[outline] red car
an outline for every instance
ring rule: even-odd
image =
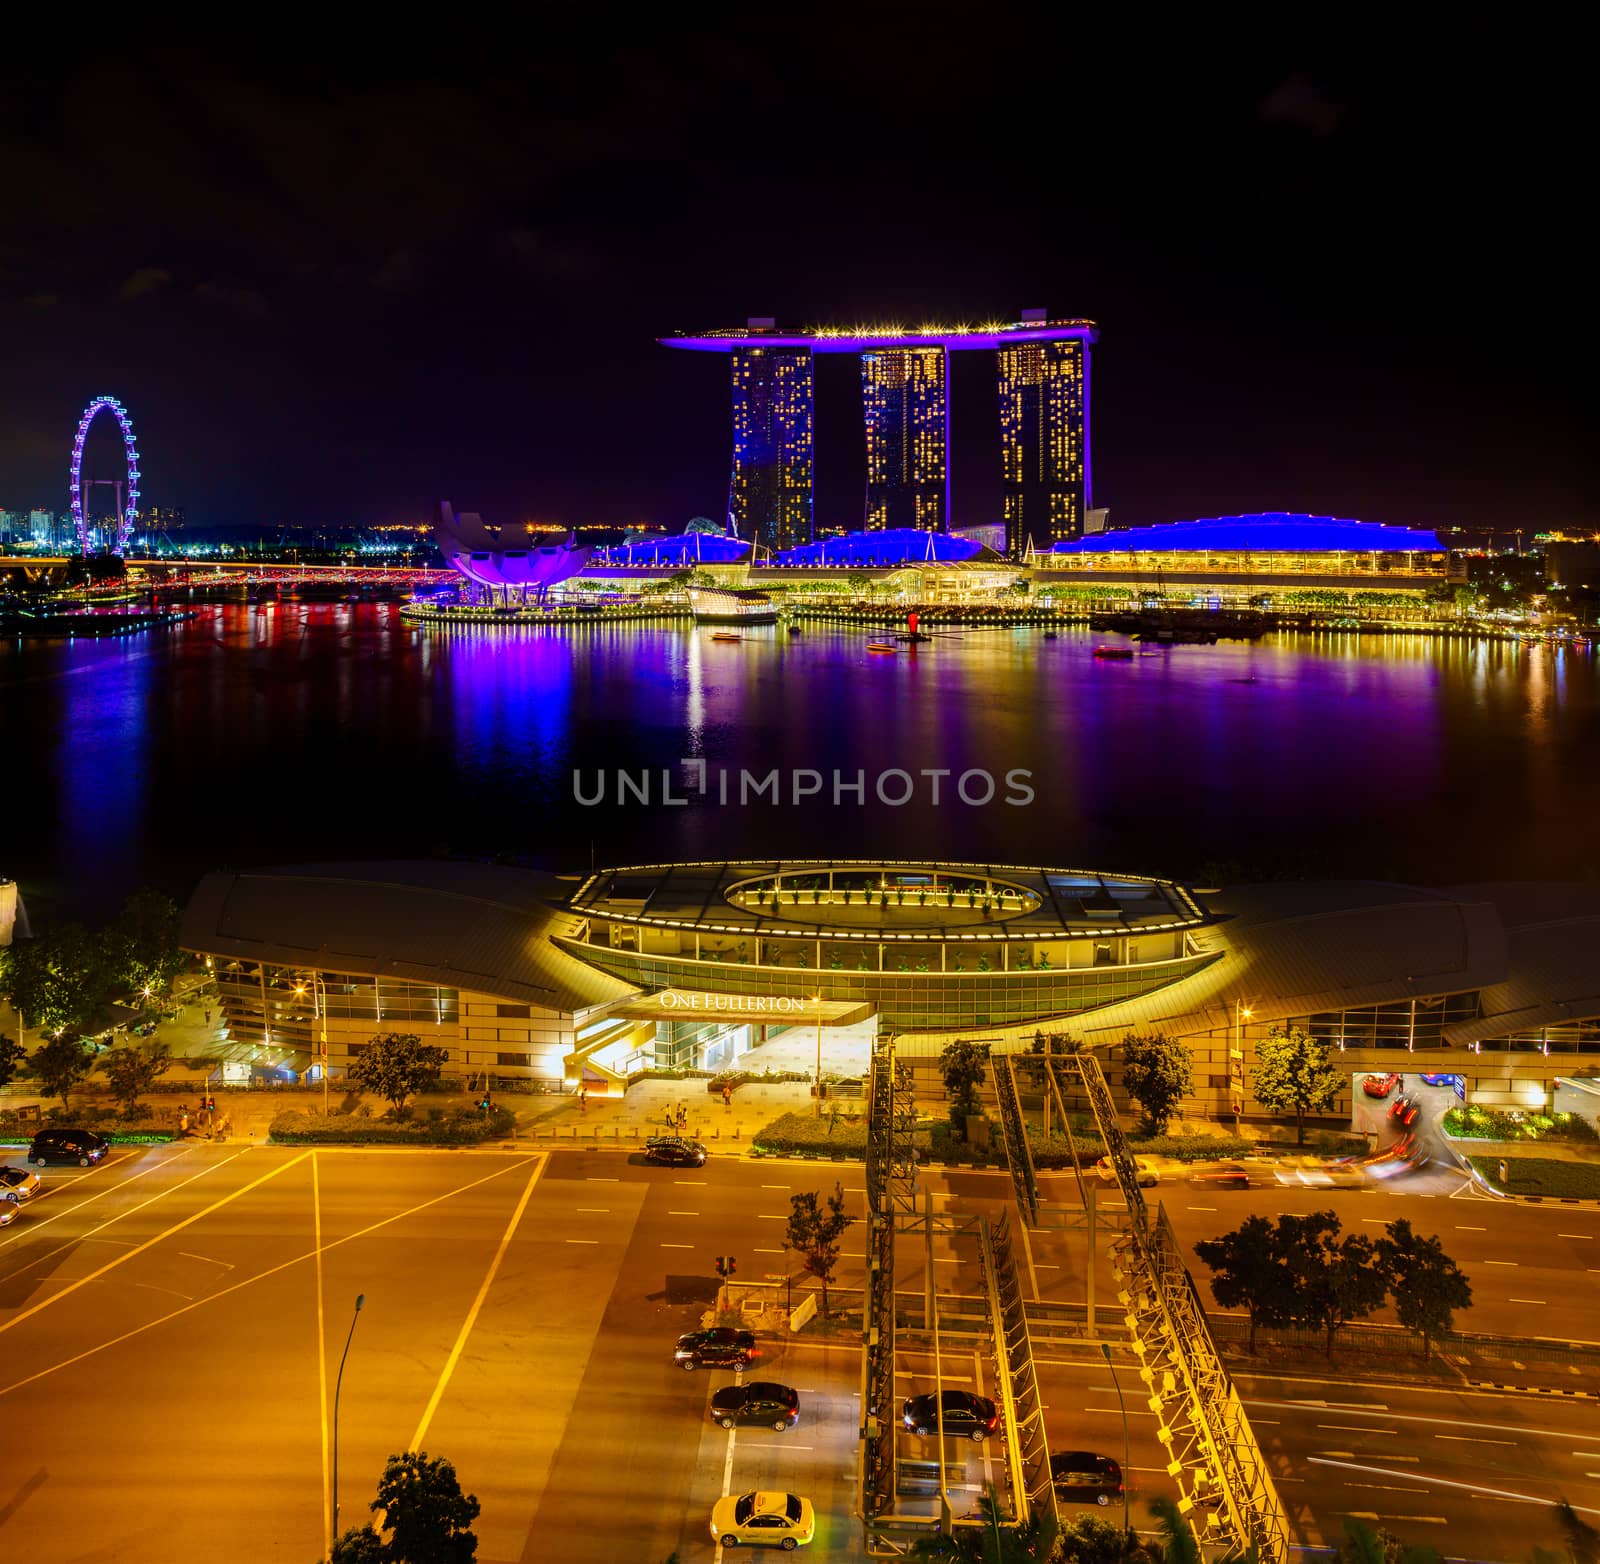
[[[1419,1107],[1406,1096],[1402,1095],[1396,1098],[1389,1111],[1389,1117],[1397,1122],[1403,1128],[1409,1129],[1415,1122],[1419,1114]]]
[[[1367,1096],[1381,1099],[1387,1097],[1400,1082],[1401,1077],[1396,1072],[1382,1075],[1368,1074],[1363,1079],[1363,1091]]]

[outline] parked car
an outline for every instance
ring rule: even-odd
[[[25,1169],[5,1165],[0,1167],[0,1199],[13,1202],[25,1201],[31,1198],[38,1192],[41,1182],[38,1175]]]
[[[1430,1086],[1444,1086],[1455,1087],[1460,1077],[1453,1073],[1424,1073],[1419,1077],[1423,1083]]]
[[[691,1332],[679,1337],[675,1349],[674,1360],[680,1368],[689,1371],[705,1366],[742,1366],[749,1363],[757,1354],[754,1334],[726,1327],[714,1327]]]
[[[720,1499],[713,1508],[710,1525],[712,1540],[726,1547],[745,1545],[776,1546],[788,1552],[811,1542],[815,1531],[814,1508],[809,1500],[790,1493],[758,1491]]]
[[[648,1162],[670,1166],[703,1166],[707,1157],[707,1149],[703,1143],[688,1138],[675,1136],[651,1136],[646,1139],[644,1156]]]
[[[100,1135],[86,1129],[50,1129],[37,1132],[31,1143],[28,1155],[29,1162],[36,1165],[47,1163],[75,1163],[83,1167],[88,1167],[102,1160],[108,1152],[110,1143]]]
[[[1410,1128],[1419,1116],[1419,1108],[1408,1096],[1402,1095],[1396,1098],[1389,1111],[1389,1118],[1396,1121],[1402,1128]]]
[[[1160,1171],[1152,1158],[1136,1156],[1131,1159],[1134,1163],[1137,1181],[1141,1187],[1154,1187],[1160,1182]],[[1109,1157],[1103,1157],[1094,1163],[1094,1170],[1103,1182],[1116,1183],[1118,1175],[1114,1161]]]
[[[784,1431],[798,1422],[798,1391],[779,1383],[757,1381],[742,1385],[729,1386],[717,1391],[712,1398],[709,1413],[711,1420],[726,1429],[744,1425],[770,1426],[776,1431]]]
[[[942,1400],[931,1393],[910,1397],[904,1403],[902,1415],[903,1426],[909,1431],[924,1436],[937,1434],[939,1426],[939,1416],[942,1409],[943,1431],[947,1437],[962,1436],[980,1442],[997,1429],[999,1418],[996,1404],[988,1398],[960,1390],[947,1390],[942,1393]]]
[[[1400,1084],[1401,1078],[1396,1072],[1386,1074],[1369,1074],[1364,1077],[1362,1085],[1364,1094],[1373,1098],[1386,1098]]]
[[[1050,1458],[1052,1481],[1057,1497],[1072,1502],[1095,1502],[1102,1507],[1123,1496],[1123,1475],[1119,1464],[1110,1457],[1083,1451],[1055,1452]]]

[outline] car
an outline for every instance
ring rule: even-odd
[[[829,1098],[848,1099],[863,1099],[867,1089],[867,1083],[863,1077],[845,1077],[826,1083]]]
[[[1094,1502],[1104,1507],[1123,1495],[1123,1477],[1120,1465],[1110,1457],[1084,1451],[1053,1452],[1050,1459],[1052,1482],[1057,1498],[1075,1502]]]
[[[1190,1182],[1204,1186],[1230,1188],[1248,1188],[1251,1182],[1249,1170],[1239,1162],[1222,1162],[1211,1168],[1200,1170],[1191,1175]]]
[[[1461,1077],[1453,1073],[1422,1073],[1420,1078],[1423,1083],[1430,1086],[1444,1086],[1455,1087]]]
[[[1369,1074],[1364,1077],[1362,1085],[1364,1094],[1373,1098],[1386,1098],[1400,1084],[1401,1078],[1396,1072],[1386,1074]]]
[[[36,1165],[52,1162],[61,1163],[74,1163],[87,1168],[102,1160],[109,1150],[109,1141],[94,1132],[83,1129],[49,1129],[40,1131],[33,1137],[28,1154],[29,1162]]]
[[[793,1388],[776,1383],[755,1381],[744,1385],[729,1386],[719,1390],[712,1397],[709,1412],[710,1419],[726,1429],[744,1425],[768,1426],[777,1431],[784,1431],[799,1421],[798,1392]]]
[[[0,1165],[0,1200],[15,1202],[25,1201],[37,1194],[41,1183],[38,1175],[23,1168]]]
[[[1346,1188],[1359,1186],[1365,1181],[1357,1158],[1343,1158],[1325,1162],[1319,1158],[1286,1159],[1275,1168],[1276,1181],[1281,1185],[1294,1185],[1319,1188]]]
[[[1131,1159],[1134,1165],[1137,1182],[1142,1187],[1154,1187],[1160,1182],[1160,1170],[1151,1158],[1136,1156]],[[1109,1157],[1103,1157],[1094,1163],[1094,1170],[1103,1182],[1110,1183],[1118,1182],[1118,1175],[1114,1161]]]
[[[0,1227],[8,1226],[17,1219],[18,1207],[15,1202],[0,1200]]]
[[[685,1371],[692,1371],[703,1366],[742,1366],[748,1364],[757,1354],[755,1339],[751,1332],[724,1327],[714,1327],[691,1332],[678,1337],[673,1360]]]
[[[710,1525],[712,1540],[726,1547],[745,1545],[776,1546],[788,1552],[812,1542],[815,1531],[815,1516],[811,1501],[790,1493],[756,1491],[722,1498],[713,1508]]]
[[[707,1149],[703,1143],[688,1138],[675,1136],[651,1136],[646,1139],[644,1156],[648,1162],[670,1166],[703,1166],[707,1156]]]
[[[1402,1095],[1396,1098],[1389,1111],[1389,1117],[1397,1122],[1404,1128],[1412,1127],[1419,1115],[1419,1107],[1406,1096]]]
[[[946,1389],[938,1399],[931,1393],[906,1398],[902,1412],[902,1423],[908,1431],[924,1436],[937,1434],[941,1410],[945,1437],[967,1437],[980,1442],[994,1432],[999,1422],[998,1410],[992,1400],[966,1391]]]

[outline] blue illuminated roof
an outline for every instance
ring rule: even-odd
[[[1164,551],[1249,552],[1297,551],[1302,552],[1409,552],[1444,553],[1448,551],[1433,531],[1298,513],[1255,513],[1244,515],[1184,521],[1095,534],[1054,544],[1053,553],[1084,553]]]
[[[948,563],[968,561],[983,551],[983,545],[974,539],[908,528],[856,532],[777,552],[772,561],[777,566],[890,566],[926,562]]]
[[[620,545],[596,551],[596,562],[616,566],[643,566],[668,565],[677,568],[699,563],[716,564],[738,563],[748,557],[752,547],[751,542],[726,535],[695,531]]]

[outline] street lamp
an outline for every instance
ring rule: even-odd
[[[1129,1435],[1127,1415],[1125,1403],[1116,1372],[1109,1343],[1102,1341],[1100,1347],[1111,1374],[1118,1397],[1121,1410],[1124,1436],[1124,1461],[1122,1469],[1122,1485],[1124,1505],[1124,1533],[1129,1530],[1129,1503],[1127,1486],[1129,1466]]]
[[[1241,1029],[1241,1018],[1248,1021],[1252,1016],[1252,1010],[1236,997],[1235,1004],[1233,1045],[1230,1054],[1230,1092],[1236,1137],[1240,1132],[1239,1117],[1242,1110],[1244,1081]]]
[[[359,1294],[355,1301],[354,1312],[337,1376],[333,1413],[332,1454],[332,1534],[329,1540],[329,1553],[331,1558],[333,1546],[338,1536],[339,1501],[338,1496],[338,1420],[340,1391],[342,1387],[342,1376],[354,1329],[364,1302],[364,1294]]]

